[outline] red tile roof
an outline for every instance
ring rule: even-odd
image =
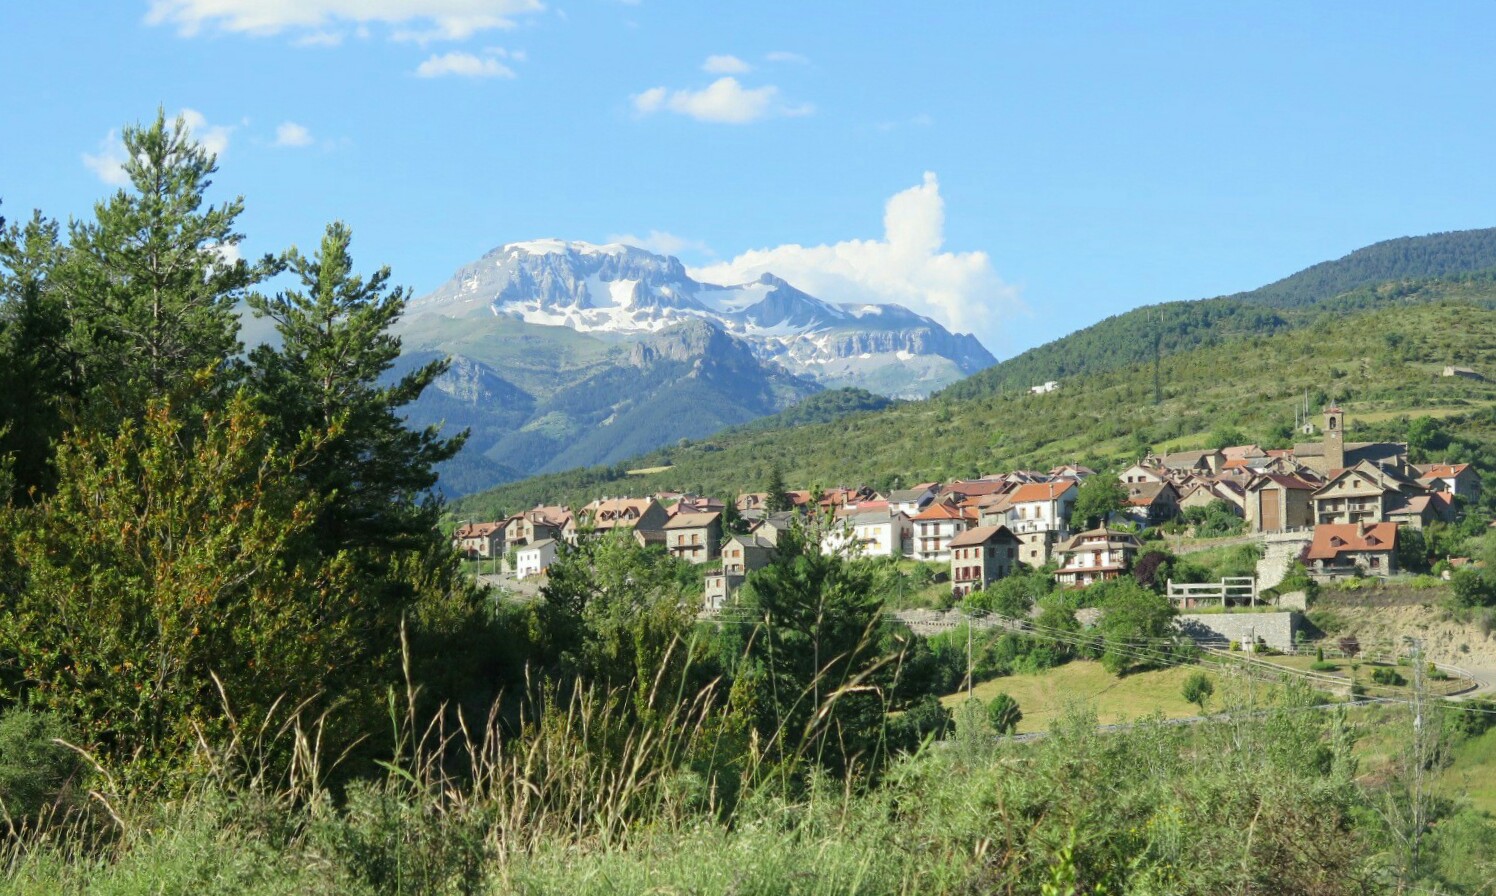
[[[1391,522],[1370,524],[1366,523],[1352,524],[1322,524],[1315,527],[1312,544],[1305,556],[1309,559],[1334,559],[1342,553],[1379,552],[1392,552],[1396,547],[1397,525]]]
[[[1020,486],[1011,493],[1011,500],[1013,504],[1047,501],[1054,500],[1076,485],[1076,480],[1067,479],[1048,482],[1028,483]]]
[[[965,515],[959,508],[943,503],[932,503],[929,507],[915,516],[913,520],[954,520],[965,519]]]

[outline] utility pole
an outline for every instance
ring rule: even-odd
[[[1409,876],[1416,875],[1420,859],[1421,841],[1426,821],[1425,790],[1425,767],[1427,763],[1428,744],[1422,642],[1420,638],[1409,638],[1412,649],[1414,693],[1414,698],[1412,710],[1414,782],[1411,811],[1410,861]]]

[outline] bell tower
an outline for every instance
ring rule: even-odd
[[[1332,405],[1324,411],[1324,456],[1328,474],[1332,471],[1342,469],[1345,465],[1344,436],[1344,412],[1337,406]]]

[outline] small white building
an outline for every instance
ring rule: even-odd
[[[1057,390],[1059,384],[1055,381],[1047,381],[1043,384],[1030,387],[1031,394],[1045,394]]]
[[[521,579],[534,575],[543,574],[556,559],[557,549],[555,539],[542,539],[531,544],[517,548],[515,556],[515,576]]]
[[[970,528],[972,522],[959,508],[947,503],[933,503],[913,519],[914,533],[913,557],[922,561],[944,562],[950,559],[949,543],[954,537]]]
[[[854,514],[834,521],[821,536],[822,552],[841,554],[848,557],[898,557],[910,552],[913,539],[913,525],[909,518],[900,512],[884,509]]]

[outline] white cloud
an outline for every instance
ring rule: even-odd
[[[100,143],[96,153],[82,153],[83,164],[105,183],[111,186],[126,186],[131,182],[123,167],[128,158],[126,149],[118,131],[112,129]],[[190,108],[184,108],[177,114],[185,123],[192,138],[215,156],[222,155],[227,149],[235,126],[210,124],[202,113]]]
[[[985,252],[943,252],[944,205],[936,175],[927,171],[922,184],[893,195],[885,205],[883,239],[851,240],[820,246],[785,245],[746,252],[728,261],[691,269],[692,276],[712,283],[739,283],[771,273],[820,298],[841,302],[897,303],[931,317],[956,330],[974,332],[989,348],[1003,343],[1002,327],[1009,315],[1027,313],[1016,288],[1001,281]]]
[[[293,42],[296,47],[333,47],[341,45],[345,37],[344,33],[337,31],[313,31],[298,38]]]
[[[765,54],[765,59],[770,62],[779,63],[808,64],[809,60],[808,57],[798,53],[786,51],[772,51]]]
[[[619,243],[640,248],[663,255],[678,255],[687,252],[708,256],[716,255],[710,246],[703,241],[680,236],[659,230],[650,230],[647,235],[642,236],[631,234],[613,234],[606,237],[608,243]]]
[[[672,91],[662,87],[654,87],[632,97],[634,109],[643,115],[666,110],[705,122],[742,124],[773,116],[797,116],[811,114],[814,110],[810,104],[788,105],[780,102],[778,88],[771,85],[755,88],[745,88],[733,77],[725,76],[698,92],[686,89]]]
[[[308,128],[295,122],[287,121],[282,123],[277,127],[275,141],[273,145],[277,147],[295,148],[310,146],[314,141],[312,135]]]
[[[710,55],[701,66],[702,71],[712,74],[739,74],[746,73],[751,70],[751,66],[738,57],[730,55]]]
[[[185,122],[192,137],[209,152],[216,156],[222,155],[227,149],[234,126],[210,125],[203,114],[191,108],[183,108],[179,115]]]
[[[472,78],[515,78],[516,72],[493,56],[481,57],[470,53],[454,51],[445,54],[433,55],[418,66],[415,73],[421,78],[432,78],[446,76],[456,76]]]
[[[390,27],[392,38],[424,42],[437,39],[462,40],[482,31],[514,27],[516,17],[541,12],[545,8],[542,0],[151,0],[145,20],[151,25],[173,25],[181,35],[191,37],[210,30],[257,35],[278,34],[287,31],[330,32],[337,24],[352,24],[363,28],[375,23]]]
[[[129,178],[122,167],[127,158],[124,147],[117,131],[111,130],[100,143],[97,154],[82,153],[82,159],[86,167],[90,170],[103,182],[111,186],[123,187],[129,184]]]

